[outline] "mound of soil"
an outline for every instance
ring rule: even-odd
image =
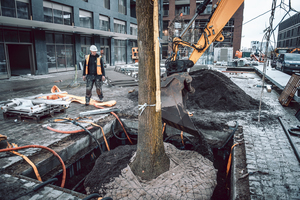
[[[133,155],[133,154],[136,150],[137,146],[135,145],[123,145],[125,146],[120,146],[110,151],[105,152],[98,157],[100,158],[97,159],[93,169],[89,174],[86,179],[84,183],[84,187],[85,187],[88,194],[96,193],[98,192],[100,187],[105,184],[110,182],[114,177],[117,177],[121,174],[121,170],[125,168],[129,163],[130,159]]]
[[[234,83],[227,76],[222,73],[217,71],[204,69],[204,70],[195,71],[190,73],[193,79],[192,85],[195,89],[195,93],[189,95],[186,105],[188,109],[206,109],[216,111],[228,111],[251,110],[258,109],[259,105],[259,101],[254,99],[250,96],[246,94],[243,90]]]

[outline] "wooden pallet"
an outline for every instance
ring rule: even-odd
[[[278,99],[280,103],[284,106],[288,106],[291,101],[293,98],[300,85],[300,76],[293,74],[292,75],[289,81],[282,92],[279,98]]]
[[[20,121],[25,118],[29,118],[35,120],[37,121],[35,122],[39,122],[41,118],[54,115],[54,113],[56,113],[65,112],[66,108],[64,106],[60,105],[48,105],[46,109],[40,112],[36,113],[30,113],[22,111],[14,110],[10,110],[3,112],[3,115],[4,119],[8,119],[10,117],[18,117],[16,118]]]

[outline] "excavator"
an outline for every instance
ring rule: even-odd
[[[182,32],[179,37],[175,37],[172,42],[173,53],[170,58],[167,59],[165,64],[167,76],[163,77],[161,81],[161,86],[162,118],[163,122],[173,127],[190,134],[199,137],[199,132],[195,127],[186,109],[186,102],[189,93],[194,93],[195,89],[191,86],[192,78],[188,73],[188,69],[193,67],[198,60],[210,45],[216,41],[221,43],[224,39],[222,32],[223,28],[241,5],[244,0],[219,0],[213,7],[211,15],[210,15],[207,23],[203,29],[203,32],[196,44],[192,44],[181,39],[189,29],[198,16],[204,11],[211,0],[206,0],[197,7],[195,15],[193,17]],[[177,53],[179,49],[179,45],[186,47],[192,48],[193,50],[188,60],[182,60],[178,59]]]

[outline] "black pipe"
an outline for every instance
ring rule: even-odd
[[[58,181],[58,179],[57,178],[53,178],[51,179],[50,179],[40,184],[34,188],[33,187],[32,191],[36,191],[50,183]]]
[[[20,198],[29,194],[33,192],[37,192],[36,191],[50,183],[54,182],[58,180],[57,178],[53,178],[48,180],[44,182],[43,182],[32,189],[22,194],[18,195],[18,196],[13,198],[13,200]]]
[[[113,134],[117,139],[121,140],[125,140],[129,139],[126,137],[122,138],[118,136],[117,137],[117,133],[116,135],[114,128],[115,130],[115,122],[117,122],[121,123],[117,120],[113,121],[113,122],[111,126],[111,129]],[[133,138],[129,136],[130,133],[128,132],[127,131],[128,135],[128,137],[132,140],[137,140],[137,138]],[[126,129],[126,124],[123,122],[122,121],[125,131]]]
[[[183,137],[191,143],[194,147],[196,150],[197,145],[193,142],[187,137],[183,135]],[[180,136],[178,135],[173,135],[168,137],[163,141],[165,142],[170,139],[170,138],[176,136]]]
[[[70,122],[77,126],[79,126],[83,129],[94,139],[98,146],[102,155],[103,151],[100,144],[96,138],[92,135],[92,133],[80,124],[74,120],[70,120],[65,118],[55,118],[57,119],[61,119],[64,121],[58,121],[61,123],[66,122]],[[55,119],[52,121],[55,122]]]
[[[300,127],[298,124],[297,128],[292,128],[288,129],[288,132],[292,135],[296,136],[300,136],[300,133],[296,133],[299,132],[300,131]],[[295,132],[296,130],[297,132]]]
[[[228,129],[233,129],[232,133],[230,135],[221,147],[218,148],[219,150],[225,147],[225,146],[233,136],[238,128],[238,123],[236,120],[236,126],[233,128],[228,127],[230,128]]]
[[[300,158],[298,149],[297,148],[294,144],[291,137],[288,132],[284,125],[283,124],[282,119],[281,121],[281,117],[278,117],[279,120],[283,128],[285,133],[286,133],[286,137],[287,136],[289,141],[291,145],[298,160],[298,162],[300,162]]]

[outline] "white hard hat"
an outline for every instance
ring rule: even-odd
[[[97,51],[97,47],[95,45],[91,45],[90,50],[91,51]]]

